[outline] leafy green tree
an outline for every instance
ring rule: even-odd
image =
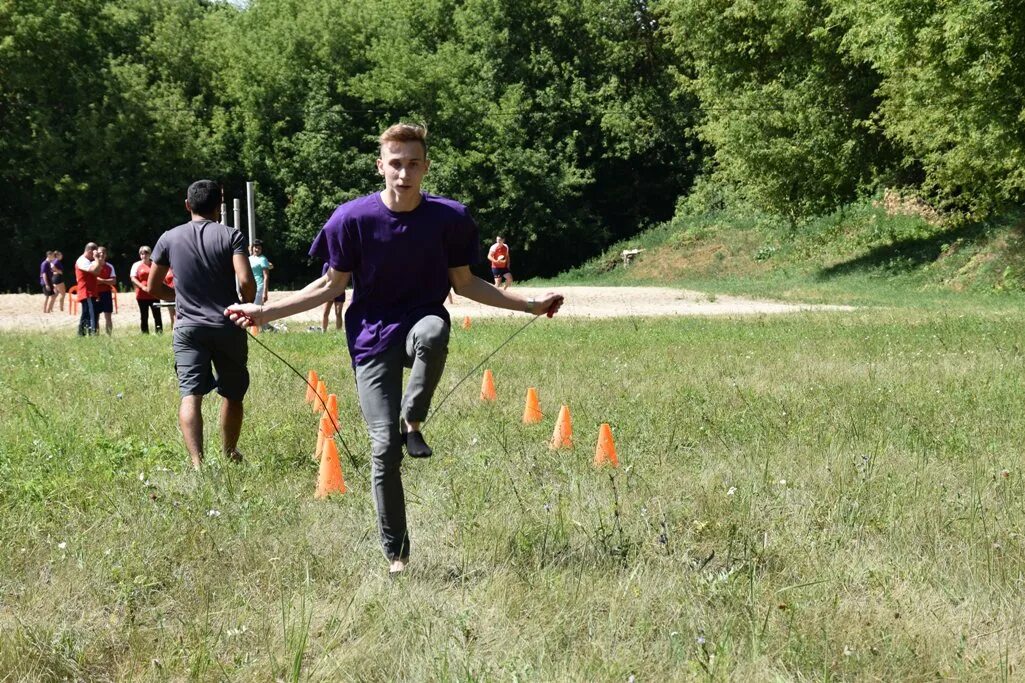
[[[919,163],[924,171],[924,192],[948,207],[982,215],[1009,203],[1020,204],[1025,198],[1025,59],[1025,9],[1020,2],[996,2],[992,0],[964,0],[957,2],[890,0],[832,0],[837,16],[851,26],[842,44],[852,55],[869,63],[883,77],[879,86],[881,121],[887,135],[908,150],[909,162]]]
[[[667,0],[664,13],[672,44],[689,70],[680,70],[680,87],[698,96],[702,106],[700,132],[710,149],[710,170],[722,185],[737,188],[743,198],[760,210],[787,217],[793,224],[801,218],[828,211],[854,198],[861,188],[870,187],[879,174],[888,173],[896,158],[876,124],[878,75],[866,62],[850,57],[841,49],[846,27],[824,0]]]
[[[109,243],[116,258],[132,257],[139,242],[149,241],[182,215],[181,201],[187,182],[206,169],[219,152],[210,145],[204,115],[207,106],[203,87],[209,78],[195,59],[202,37],[201,24],[209,8],[186,0],[147,1],[72,0],[58,4],[36,0],[0,3],[0,72],[3,76],[0,105],[0,226],[9,234],[15,262],[36,263],[46,249],[58,247],[72,257],[89,238]],[[32,284],[35,274],[6,270],[0,274],[0,289]]]

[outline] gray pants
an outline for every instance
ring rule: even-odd
[[[406,522],[405,503],[400,471],[403,453],[400,429],[401,418],[414,422],[422,422],[427,416],[431,400],[442,375],[446,361],[450,329],[442,318],[433,315],[425,317],[415,324],[407,335],[404,344],[398,344],[355,369],[358,398],[371,441],[372,465],[372,484],[383,550],[390,561],[409,557],[410,545]],[[404,395],[402,391],[403,370],[410,367],[408,383]]]

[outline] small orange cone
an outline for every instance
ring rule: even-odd
[[[497,400],[497,395],[494,383],[493,375],[490,369],[486,369],[484,373],[480,397],[484,401],[493,401]]]
[[[525,407],[522,419],[524,424],[535,424],[541,422],[543,417],[535,387],[529,387],[527,391]]]
[[[462,328],[465,330],[469,330],[471,327],[471,320],[469,316],[465,316],[462,324]]]
[[[321,429],[324,431],[326,439],[332,438],[337,431],[336,426],[336,420],[328,413],[324,413],[321,417]]]
[[[614,441],[609,423],[602,423],[600,427],[597,445],[593,463],[595,467],[607,463],[614,467],[618,467],[618,459]]]
[[[334,494],[346,494],[346,488],[340,464],[337,448],[334,439],[325,439],[323,453],[320,462],[317,487],[315,493],[315,499],[322,499]]]
[[[326,407],[326,414],[330,416],[332,426],[337,422],[338,414],[338,403],[336,394],[330,394],[327,396]]]
[[[562,405],[560,411],[554,430],[552,440],[550,444],[550,449],[569,448],[573,448],[572,437],[572,423],[569,409],[567,405]]]
[[[319,380],[316,371],[310,370],[308,373],[305,402],[312,403],[316,397],[316,388]]]
[[[326,409],[327,395],[327,391],[326,386],[323,380],[318,380],[317,386],[316,395],[312,404],[312,408],[314,412],[322,412]]]
[[[321,458],[325,441],[327,437],[326,436],[325,424],[323,418],[322,418],[319,424],[317,442],[313,460],[318,462]]]
[[[249,329],[251,334],[255,336],[259,334],[260,332],[260,327],[255,325],[249,327]]]

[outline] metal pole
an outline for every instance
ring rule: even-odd
[[[220,206],[220,223],[226,225],[228,224],[227,206],[223,199],[222,195],[222,202]]]
[[[233,201],[234,219],[234,223],[233,228],[241,230],[241,214],[240,201],[237,197]]]
[[[253,244],[256,236],[255,213],[255,182],[251,181],[247,181],[246,185],[247,201],[247,215],[248,225],[249,243]]]

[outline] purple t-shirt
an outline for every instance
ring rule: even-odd
[[[48,259],[44,259],[40,265],[40,284],[49,286],[52,279],[52,265]]]
[[[416,322],[428,315],[437,315],[450,323],[449,315],[443,304],[450,288],[448,268],[476,264],[479,258],[478,229],[467,208],[454,200],[425,193],[417,208],[409,212],[393,212],[385,206],[379,192],[350,201],[337,208],[313,242],[309,255],[325,262],[336,271],[352,273],[354,292],[345,317],[346,336],[353,365],[357,367],[397,343],[404,343],[406,334]]]

